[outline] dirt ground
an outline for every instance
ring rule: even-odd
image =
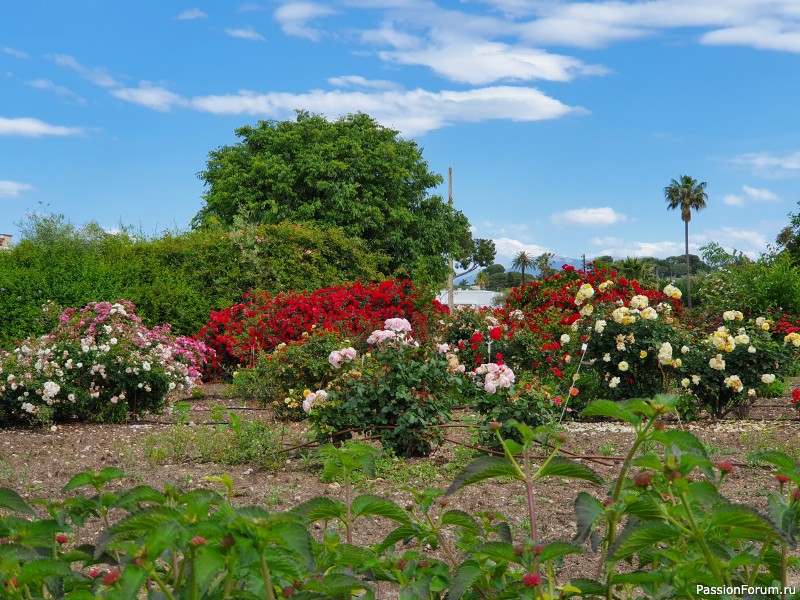
[[[194,409],[187,414],[194,424],[174,426],[174,416],[164,415],[122,425],[60,424],[55,431],[36,429],[0,430],[0,486],[13,488],[27,498],[38,497],[54,498],[73,475],[87,467],[118,466],[132,477],[114,484],[121,488],[143,483],[161,489],[168,480],[186,489],[217,486],[203,480],[203,476],[228,473],[237,488],[236,503],[266,505],[271,511],[284,510],[317,495],[342,497],[340,484],[320,481],[319,467],[309,455],[281,454],[279,467],[266,469],[254,464],[221,465],[214,462],[200,463],[189,458],[173,465],[153,455],[153,441],[163,437],[174,427],[183,427],[200,436],[217,425],[203,425],[211,419],[210,406],[224,404],[245,418],[269,418],[269,413],[221,395],[222,387],[210,386],[205,397],[191,401]],[[732,501],[763,508],[766,491],[777,486],[769,471],[745,465],[745,453],[768,448],[781,450],[800,458],[800,419],[787,397],[760,401],[747,420],[702,421],[690,424],[671,423],[668,427],[684,427],[702,439],[714,460],[731,461],[736,467],[724,483],[722,493]],[[382,461],[377,480],[361,480],[358,491],[383,495],[405,506],[410,496],[401,486],[446,488],[457,470],[469,460],[468,451],[449,443],[427,458],[402,461]],[[613,458],[625,455],[633,436],[624,424],[605,422],[572,422],[567,425],[569,451],[598,458],[590,464],[604,479],[611,479],[618,470]],[[604,489],[574,481],[550,479],[537,486],[539,533],[543,540],[569,540],[575,533],[573,501],[579,491],[586,490],[601,499],[606,493]],[[473,511],[497,511],[507,516],[511,522],[523,523],[527,514],[523,487],[517,483],[492,482],[458,491],[449,507]],[[391,527],[372,522],[356,530],[355,543],[371,544],[382,538]],[[283,435],[286,446],[307,440],[304,424],[289,425]],[[572,574],[590,575],[597,560],[592,557],[573,558]],[[466,441],[465,430],[454,430],[447,435]],[[99,525],[88,528],[84,535],[99,534]]]

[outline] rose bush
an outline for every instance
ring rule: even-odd
[[[411,325],[406,319],[387,319],[382,330],[374,330],[369,338],[371,345],[368,352],[357,352],[351,348],[343,348],[330,353],[331,370],[336,375],[325,388],[305,393],[304,408],[320,440],[339,440],[351,437],[349,432],[338,436],[334,434],[357,428],[369,435],[379,436],[384,447],[391,449],[399,456],[423,456],[430,452],[432,445],[442,438],[441,431],[429,427],[446,422],[457,399],[462,380],[460,374],[464,369],[457,357],[447,349],[420,343],[412,337]]]
[[[113,304],[107,302],[91,303],[82,309],[70,308],[61,315],[58,326],[48,335],[23,341],[14,351],[0,354],[0,425],[30,422],[62,421],[76,417],[84,421],[107,422],[123,422],[130,411],[138,414],[162,409],[170,392],[188,392],[200,382],[203,366],[214,354],[203,343],[190,338],[172,336],[169,324],[151,329],[142,325],[132,303],[121,300]]]
[[[389,280],[378,283],[357,282],[324,288],[311,292],[283,292],[273,296],[265,292],[250,291],[244,297],[244,302],[212,313],[209,322],[200,330],[199,337],[218,353],[216,367],[234,370],[239,364],[252,366],[259,351],[272,352],[279,344],[299,340],[314,327],[341,331],[344,335],[357,338],[364,337],[387,319],[395,317],[407,318],[414,326],[418,337],[425,334],[431,316],[448,311],[436,301],[431,302],[409,280]]]

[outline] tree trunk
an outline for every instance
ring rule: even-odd
[[[687,219],[685,222],[685,251],[686,273],[687,306],[691,309],[692,307],[691,295],[690,280],[690,271],[689,248],[688,234],[689,226],[689,222]]]

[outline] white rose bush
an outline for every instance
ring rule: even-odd
[[[48,335],[23,341],[13,351],[0,353],[0,426],[19,424],[61,422],[73,419],[94,422],[124,422],[129,413],[140,414],[162,410],[171,392],[188,393],[201,382],[202,368],[211,355],[205,344],[191,338],[172,336],[169,325],[150,328],[143,326],[132,303],[122,300],[113,304],[106,302],[91,303],[82,309],[69,308],[61,315],[58,326]]]

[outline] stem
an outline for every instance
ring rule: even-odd
[[[194,561],[194,549],[190,547],[188,559],[189,563],[189,579],[190,577],[189,586],[189,596],[190,600],[197,600],[198,591],[197,588],[196,575]]]
[[[269,600],[275,600],[274,590],[269,569],[265,558],[263,554],[263,548],[260,554],[260,559],[262,574],[265,584],[266,593]]]
[[[684,492],[676,487],[677,493],[685,509],[687,515],[687,519],[694,535],[695,540],[700,547],[714,575],[720,583],[726,584],[730,584],[729,579],[723,576],[716,559],[710,551],[705,541],[704,533],[698,528],[689,504],[685,496]]]
[[[786,577],[787,563],[786,548],[786,544],[782,542],[781,545],[781,600],[786,600]]]
[[[644,428],[638,432],[636,437],[621,467],[611,498],[613,504],[619,499],[627,472],[632,464],[633,460],[641,445],[645,441],[650,430],[654,426],[657,416],[653,416],[646,424]],[[606,566],[603,583],[607,583],[609,577],[614,566],[606,564],[608,552],[616,536],[616,529],[618,522],[618,515],[616,511],[612,511],[607,523],[606,538],[603,542],[603,547],[598,565],[597,576],[599,579],[603,571],[603,566]],[[612,596],[612,589],[609,587],[606,594],[607,599],[611,600]]]
[[[170,600],[175,600],[173,595],[166,586],[166,585],[163,581],[158,575],[155,570],[152,570],[150,576],[150,577],[156,584],[166,597]]]
[[[531,527],[531,538],[535,545],[538,539],[538,531],[533,484],[533,480],[530,471],[530,458],[527,450],[526,449],[524,456],[525,484],[526,486],[529,516]]]
[[[352,545],[352,522],[351,501],[352,491],[349,473],[345,473],[345,491],[346,513],[346,518],[345,522],[346,530],[346,540],[348,544]]]

